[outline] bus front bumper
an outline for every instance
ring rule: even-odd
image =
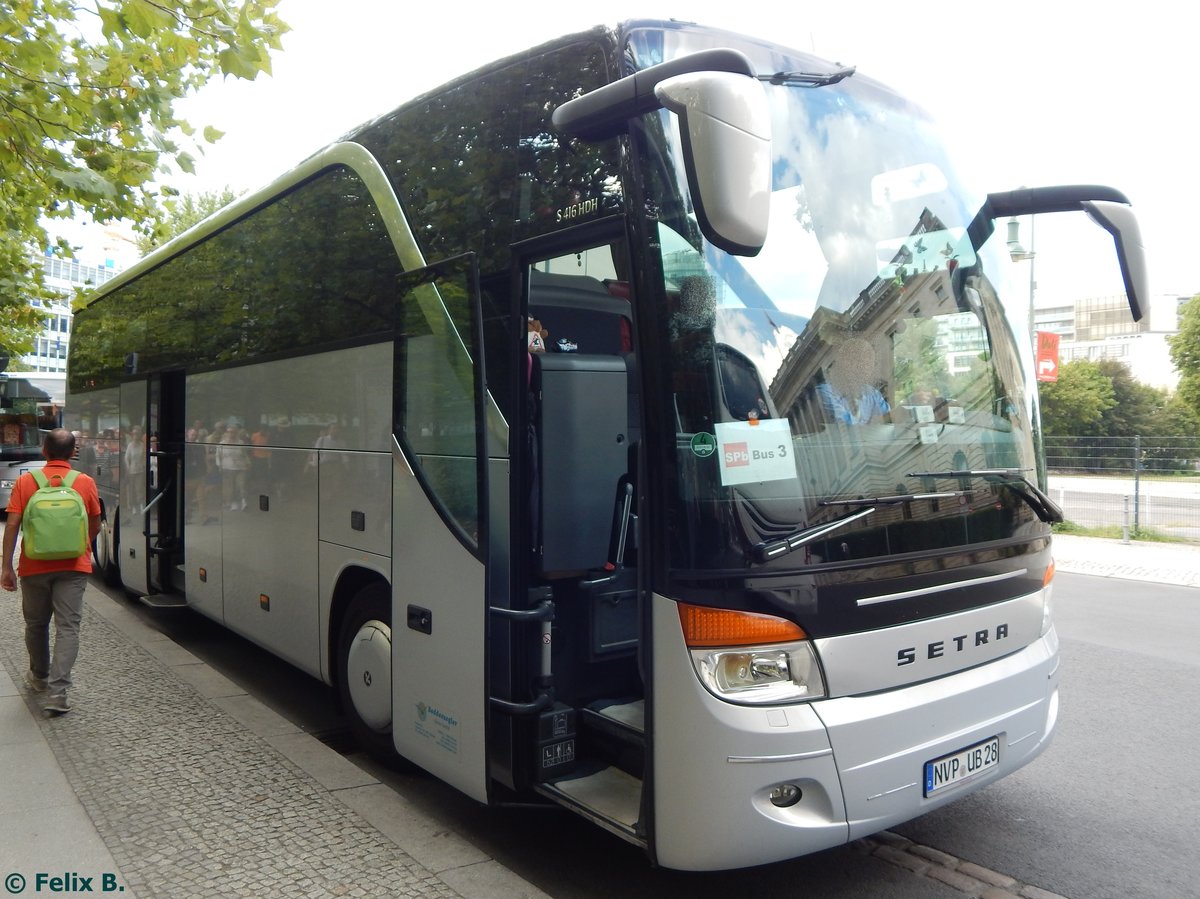
[[[657,689],[653,714],[653,857],[663,867],[690,870],[714,870],[751,866],[788,859],[846,843],[907,821],[1001,778],[1032,760],[1048,745],[1057,719],[1057,639],[1053,629],[1021,650],[988,664],[915,685],[874,694],[777,707],[736,706],[712,696],[697,680],[670,601],[656,596],[655,667]],[[980,772],[927,793],[926,764],[946,759],[945,771],[962,751],[981,744],[998,747],[998,759]],[[780,793],[789,797],[800,796],[792,805],[780,806]]]

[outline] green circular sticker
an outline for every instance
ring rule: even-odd
[[[715,436],[706,432],[702,432],[694,435],[691,439],[690,446],[694,455],[700,458],[706,458],[714,455],[717,449],[717,441]]]

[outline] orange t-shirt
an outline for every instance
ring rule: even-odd
[[[22,577],[59,571],[80,571],[89,574],[92,570],[90,550],[75,559],[47,560],[28,559],[22,545],[17,574]],[[12,491],[6,511],[22,515],[29,500],[39,487],[31,474],[27,472],[18,479]],[[102,513],[94,480],[86,474],[80,473],[72,484],[73,489],[80,494],[89,517],[96,517]],[[48,478],[55,475],[62,476],[72,470],[69,463],[62,461],[48,461],[43,469]]]

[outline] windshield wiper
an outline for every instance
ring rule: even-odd
[[[836,84],[856,73],[856,67],[850,66],[826,73],[790,72],[777,72],[772,75],[756,76],[761,80],[776,85],[783,85],[788,84],[806,87],[821,87]]]
[[[965,491],[947,491],[916,494],[906,494],[878,497],[854,498],[819,501],[818,506],[869,505],[891,505],[930,499],[953,498],[965,495]]]
[[[916,501],[958,497],[966,495],[966,491],[947,491],[862,498],[831,499],[819,501],[817,505],[822,507],[841,506],[865,506],[869,507],[828,522],[803,529],[778,540],[758,543],[752,549],[758,561],[765,562],[791,552],[875,511],[876,505],[893,505]]]
[[[1008,487],[1028,504],[1043,522],[1058,523],[1064,521],[1064,513],[1061,507],[1034,483],[1025,477],[1022,469],[967,469],[909,473],[907,477],[918,478],[961,478],[978,477],[992,483]]]
[[[873,512],[875,508],[867,508],[835,520],[800,530],[784,538],[774,541],[758,543],[752,548],[758,561],[765,562],[791,552],[823,536]]]

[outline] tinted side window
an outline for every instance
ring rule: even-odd
[[[101,300],[77,316],[70,369],[71,389],[81,390],[113,383],[125,374],[183,365],[204,365],[302,351],[391,331],[399,262],[385,226],[365,186],[351,170],[337,167],[307,182]]]
[[[478,255],[484,287],[484,325],[488,387],[506,416],[511,411],[510,380],[514,341],[525,331],[509,322],[510,246],[515,242],[594,219],[621,209],[618,140],[573,144],[562,141],[550,121],[555,107],[610,81],[605,47],[586,40],[525,58],[485,72],[392,113],[352,136],[375,154],[393,184],[426,260],[449,258],[470,252]]]
[[[394,427],[397,440],[408,450],[419,477],[443,517],[473,552],[479,545],[478,436],[476,377],[472,298],[475,275],[472,258],[443,263],[405,277],[401,282],[394,370]]]

